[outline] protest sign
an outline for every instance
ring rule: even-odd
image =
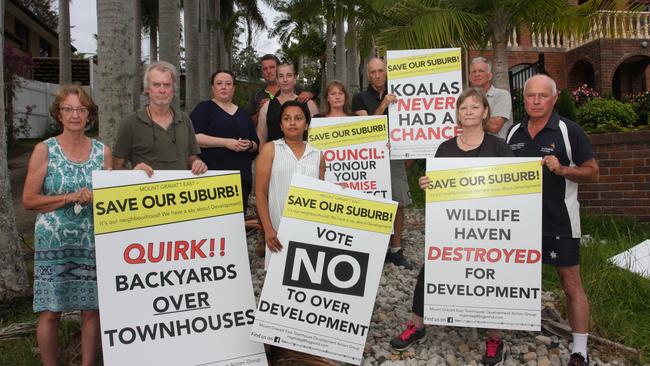
[[[459,134],[459,128],[456,124],[456,101],[462,90],[461,53],[459,48],[431,49],[387,51],[387,63],[388,93],[396,95],[397,101],[389,106],[389,137],[391,145],[391,159],[408,159],[433,157],[440,143]]]
[[[316,118],[312,120],[308,134],[308,140],[310,144],[323,152],[326,166],[325,180],[353,189],[388,199],[391,199],[391,188],[389,151],[387,147],[387,123],[386,116],[359,116],[355,117],[344,117]]]
[[[94,214],[101,335],[105,365],[229,365],[234,364],[267,365],[263,344],[249,341],[255,306],[246,245],[239,172],[210,172],[196,177],[188,171],[156,171],[151,179],[140,171],[95,171],[93,175]]]
[[[360,364],[389,239],[397,207],[397,203],[338,186],[334,184],[295,174],[291,185],[278,232],[278,238],[284,247],[280,252],[272,254],[257,310],[251,336],[253,340],[350,363]]]
[[[540,331],[541,321],[541,203],[542,193],[541,166],[539,158],[436,158],[427,160],[427,176],[431,179],[426,194],[424,321],[428,324]]]

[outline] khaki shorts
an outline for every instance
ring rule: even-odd
[[[391,178],[392,200],[399,202],[399,206],[406,206],[412,203],[411,197],[408,184],[406,171],[405,164],[405,160],[391,160],[390,162]]]

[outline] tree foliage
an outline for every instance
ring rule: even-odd
[[[53,30],[56,31],[58,24],[58,16],[57,11],[54,10],[54,4],[56,0],[18,0],[18,2],[22,4],[37,16],[44,22]]]

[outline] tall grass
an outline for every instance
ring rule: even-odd
[[[583,284],[588,296],[591,307],[590,332],[597,335],[637,349],[641,352],[640,363],[650,363],[650,280],[620,268],[610,263],[609,258],[650,238],[650,224],[637,223],[631,220],[602,217],[582,217],[582,232],[591,236],[593,240],[581,247],[581,273]],[[545,265],[543,269],[543,286],[545,290],[558,294],[557,298],[562,299],[563,295],[557,274],[553,267]]]

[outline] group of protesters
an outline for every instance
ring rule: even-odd
[[[172,102],[180,80],[176,68],[163,60],[148,65],[143,76],[143,89],[148,97],[147,105],[122,119],[113,148],[85,135],[86,125],[97,117],[97,107],[87,93],[78,85],[61,86],[49,112],[62,128],[62,133],[36,145],[30,161],[22,201],[26,208],[38,211],[35,230],[34,311],[39,313],[37,339],[44,365],[56,365],[58,356],[58,329],[62,311],[82,310],[82,365],[94,365],[100,339],[95,263],[92,206],[92,171],[104,169],[135,169],[152,176],[156,170],[188,170],[197,175],[210,170],[236,170],[240,172],[244,209],[254,188],[258,215],[264,234],[258,253],[268,258],[284,247],[276,235],[293,172],[323,179],[325,171],[324,155],[304,140],[312,117],[342,117],[356,115],[387,115],[390,104],[398,99],[387,91],[386,63],[381,58],[373,57],[367,62],[368,87],[351,98],[343,83],[334,80],[326,86],[325,104],[318,110],[313,94],[297,83],[297,70],[292,63],[282,63],[273,55],[264,55],[260,62],[265,85],[252,96],[248,111],[233,103],[236,78],[230,70],[218,70],[211,76],[212,98],[198,104],[189,115],[173,108]],[[598,166],[585,134],[579,126],[553,111],[558,95],[555,81],[547,75],[535,75],[526,82],[523,93],[527,118],[512,122],[510,93],[493,86],[490,60],[478,56],[470,62],[468,87],[457,99],[456,116],[463,133],[439,145],[436,157],[542,157],[543,171],[543,262],[555,265],[566,295],[569,319],[573,332],[573,349],[569,365],[587,365],[589,306],[580,278],[579,261],[580,223],[577,198],[577,184],[598,179]],[[385,262],[407,269],[414,267],[404,256],[401,244],[405,207],[411,203],[406,168],[410,161],[390,160],[392,199],[399,203]],[[423,340],[426,334],[423,318],[424,272],[421,268],[413,295],[412,318],[405,329],[390,342],[395,350],[404,350]],[[496,365],[503,363],[505,348],[499,330],[488,330],[483,364]],[[423,190],[429,186],[428,177],[421,177],[419,183]]]

